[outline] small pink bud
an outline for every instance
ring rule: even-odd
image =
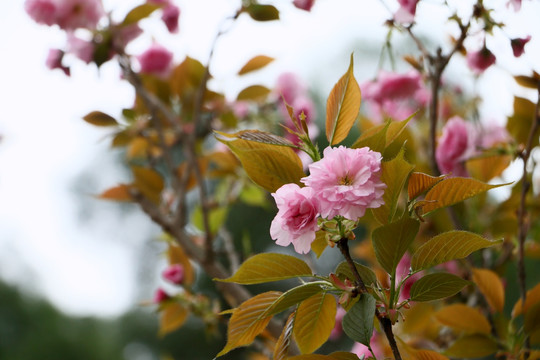
[[[511,46],[515,57],[520,57],[524,52],[524,46],[531,40],[531,36],[530,35],[524,38],[519,38],[511,39]]]
[[[46,61],[46,65],[49,69],[53,70],[54,69],[58,69],[62,70],[65,74],[65,75],[70,76],[70,69],[64,65],[62,63],[63,57],[65,53],[62,50],[58,49],[50,49]]]
[[[159,304],[169,299],[170,297],[163,289],[159,288],[158,288],[155,293],[153,300],[154,303]]]
[[[294,0],[293,3],[294,6],[298,8],[309,12],[314,4],[315,0]]]
[[[140,62],[141,72],[142,73],[154,74],[159,75],[166,75],[170,69],[173,57],[173,53],[168,50],[162,46],[157,44],[154,44],[148,49],[136,58]]]
[[[184,269],[182,265],[180,264],[175,264],[171,265],[162,272],[162,275],[164,279],[174,284],[179,285],[183,282],[184,278]]]
[[[473,72],[477,74],[481,74],[483,72],[489,67],[495,63],[496,59],[495,55],[487,48],[485,46],[478,51],[474,52],[469,52],[467,55],[467,63]]]
[[[167,28],[170,33],[177,33],[179,30],[179,22],[180,10],[176,5],[170,4],[163,9],[162,20],[165,24]]]

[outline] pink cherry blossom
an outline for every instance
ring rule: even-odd
[[[177,33],[179,30],[179,22],[180,10],[177,6],[173,4],[168,4],[170,5],[165,6],[163,10],[162,19],[170,33]]]
[[[45,24],[51,26],[56,22],[56,12],[57,8],[54,0],[27,0],[24,5],[25,6],[25,10],[30,16],[33,20],[40,24]]]
[[[292,103],[297,97],[302,96],[307,92],[306,86],[301,81],[297,75],[293,73],[286,72],[280,75],[277,80],[274,90],[278,98],[282,97],[288,104],[292,104]]]
[[[141,73],[153,74],[162,76],[167,74],[171,67],[173,56],[172,52],[162,46],[158,44],[154,44],[140,55],[137,58],[141,68]]]
[[[396,279],[398,283],[408,276],[411,265],[411,257],[407,252],[400,261],[397,266],[396,271]],[[402,286],[399,300],[402,301],[410,298],[410,291],[414,283],[422,277],[422,272],[418,272],[407,279]]]
[[[474,73],[479,74],[483,73],[485,70],[495,63],[496,59],[495,55],[494,55],[488,48],[484,47],[478,51],[472,52],[467,53],[467,63],[468,65]]]
[[[531,36],[529,34],[527,37],[523,38],[519,38],[511,39],[511,46],[513,51],[513,55],[516,57],[520,57],[524,52],[524,46],[531,40]]]
[[[143,32],[141,28],[136,24],[131,24],[131,25],[119,27],[115,33],[113,39],[114,47],[120,49],[124,49],[130,42],[138,37]]]
[[[57,23],[63,30],[73,30],[80,28],[95,29],[99,21],[105,14],[101,0],[57,0]]]
[[[72,32],[68,32],[67,37],[68,52],[75,55],[75,56],[88,64],[93,60],[95,48],[94,44],[90,41],[85,40],[75,36]]]
[[[476,141],[476,147],[482,149],[488,149],[493,147],[499,144],[504,143],[510,140],[510,136],[507,131],[505,127],[492,122],[490,123],[483,124],[477,136]]]
[[[319,229],[317,223],[318,212],[317,209],[317,199],[312,188],[308,187],[301,188],[295,184],[285,184],[272,194],[276,202],[278,208],[278,212],[271,224],[270,232],[272,239],[276,240],[276,244],[283,246],[287,246],[292,243],[296,252],[301,253],[308,253],[311,247],[311,243],[315,240],[315,232]]]
[[[522,0],[509,0],[507,4],[508,7],[512,7],[514,11],[518,12],[521,8],[522,2]]]
[[[340,338],[343,332],[342,325],[342,320],[346,313],[346,310],[340,306],[339,305],[336,312],[335,325],[330,334],[329,339],[334,340],[336,340]]]
[[[475,151],[476,143],[476,139],[475,130],[470,123],[465,122],[462,118],[455,116],[448,120],[443,128],[442,134],[438,142],[436,150],[436,160],[441,173],[451,173],[456,176],[467,176],[467,172],[464,166],[463,161]]]
[[[294,6],[298,8],[309,12],[314,4],[315,0],[294,0],[293,3]]]
[[[415,17],[418,0],[398,0],[400,7],[394,15],[394,20],[399,23],[403,24],[408,23],[412,23]]]
[[[173,264],[166,268],[162,273],[162,277],[166,280],[174,284],[178,285],[182,284],[182,283],[184,279],[184,267],[180,264]]]
[[[376,331],[374,331],[372,336],[370,340],[370,345],[373,351],[373,355],[378,359],[383,359],[385,354],[381,345],[380,341],[380,337]],[[367,359],[373,356],[367,346],[356,342],[353,346],[351,352],[355,354],[361,359],[363,355]]]
[[[65,75],[70,76],[70,69],[64,65],[63,64],[63,58],[65,54],[63,50],[57,49],[50,49],[46,61],[46,65],[49,69],[53,70],[54,69],[58,69],[62,70],[65,74]]]
[[[301,179],[302,182],[313,189],[319,201],[319,211],[322,217],[331,219],[339,215],[352,220],[356,220],[364,215],[367,208],[377,208],[385,203],[382,198],[386,185],[380,181],[382,157],[380,153],[372,151],[366,147],[358,149],[352,149],[342,146],[335,148],[329,147],[324,150],[324,155],[322,159],[309,165],[310,175]]]
[[[157,304],[159,304],[169,299],[170,297],[162,288],[158,288],[155,293],[154,295],[153,302]]]

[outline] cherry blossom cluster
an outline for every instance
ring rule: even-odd
[[[162,273],[162,277],[168,282],[175,285],[181,285],[184,280],[184,272],[185,274],[184,267],[180,264],[172,264],[165,269]],[[153,298],[154,303],[158,304],[169,299],[170,295],[162,288],[158,288],[155,293]]]
[[[278,212],[271,225],[270,232],[271,236],[279,246],[287,246],[292,243],[296,252],[301,253],[308,253],[316,236],[316,231],[320,229],[318,222],[319,218],[331,220],[336,217],[340,217],[354,221],[363,216],[367,208],[376,208],[384,204],[382,197],[386,186],[380,179],[382,155],[366,147],[357,149],[351,149],[343,146],[335,148],[329,147],[324,150],[322,159],[309,165],[310,175],[300,180],[307,186],[301,187],[296,184],[285,184],[272,194],[278,207]]]

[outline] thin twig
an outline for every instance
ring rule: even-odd
[[[382,327],[390,346],[394,356],[395,360],[401,360],[401,355],[398,348],[393,332],[391,320],[386,316],[380,312],[378,308],[376,308],[375,314],[379,321]],[[345,258],[351,270],[355,277],[356,283],[360,293],[367,293],[367,289],[358,271],[350,254],[347,238],[343,238],[336,243],[338,247]]]

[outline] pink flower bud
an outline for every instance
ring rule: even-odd
[[[176,5],[170,4],[163,9],[162,20],[165,24],[167,28],[170,33],[177,33],[179,30],[179,22],[180,10]]]
[[[67,40],[68,48],[68,52],[74,54],[75,56],[88,64],[93,60],[95,47],[91,41],[87,41],[79,38],[75,36],[72,32],[68,32]]]
[[[469,52],[467,55],[467,63],[471,70],[477,74],[481,74],[489,67],[495,63],[496,59],[495,55],[491,51],[485,47],[484,47],[478,51],[474,52]]]
[[[49,69],[53,70],[54,69],[58,69],[62,70],[65,74],[65,75],[70,76],[70,69],[62,64],[62,62],[65,52],[59,49],[50,49],[46,61],[46,65]]]
[[[184,279],[184,269],[182,265],[180,264],[174,264],[172,265],[171,265],[162,272],[162,275],[164,279],[174,284],[178,285],[182,284],[182,283]]]
[[[294,0],[293,3],[294,6],[298,8],[309,12],[314,4],[315,0]]]
[[[462,162],[475,150],[476,137],[474,128],[457,115],[447,121],[445,125],[441,136],[438,142],[436,150],[436,159],[439,168],[442,174],[452,173],[456,176],[467,176],[467,172]]]
[[[531,36],[530,35],[524,38],[519,38],[511,39],[511,46],[515,57],[520,57],[524,52],[524,46],[531,40]]]
[[[394,15],[394,20],[397,22],[402,24],[411,23],[414,21],[418,0],[398,0],[400,7]]]
[[[66,0],[58,2],[57,17],[57,23],[63,30],[73,30],[80,28],[95,29],[99,21],[105,14],[101,0]]]
[[[27,0],[24,5],[25,6],[25,10],[33,20],[40,24],[45,24],[51,26],[56,22],[56,12],[57,8],[53,0]]]
[[[159,304],[169,299],[170,297],[162,288],[158,288],[155,293],[154,295],[153,302],[157,304]]]
[[[141,73],[154,74],[164,76],[169,72],[171,65],[173,54],[168,50],[162,46],[157,44],[154,44],[148,49],[143,53],[137,57],[138,62],[139,61],[141,69]]]

